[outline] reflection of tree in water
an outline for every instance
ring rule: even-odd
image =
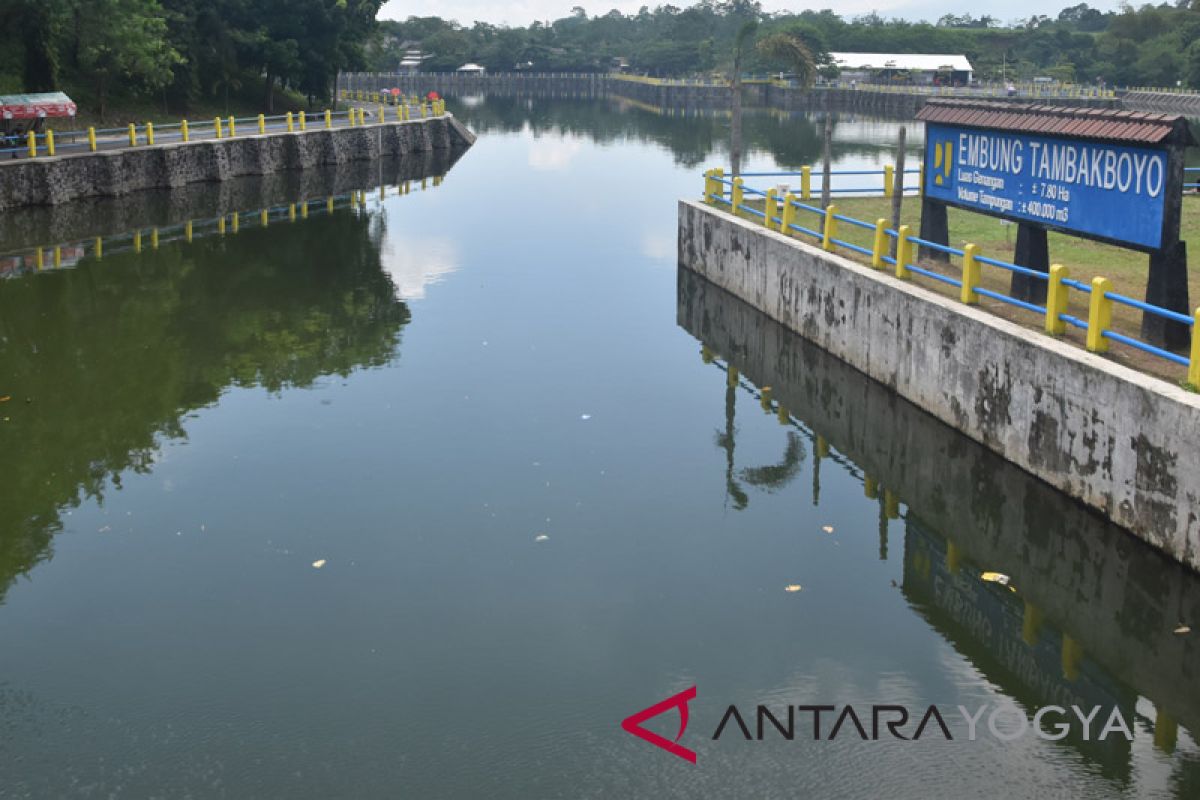
[[[727,153],[730,122],[729,115],[703,116],[666,115],[634,107],[626,107],[618,100],[559,99],[491,96],[475,107],[455,109],[468,126],[480,133],[499,132],[518,133],[527,127],[536,134],[554,132],[582,137],[605,143],[626,139],[659,144],[673,153],[676,163],[690,167],[701,165]],[[821,156],[823,118],[748,110],[744,115],[743,130],[746,154],[758,151],[771,153],[782,167],[793,169],[816,162]],[[849,155],[873,155],[892,152],[895,144],[837,141],[837,119],[835,115],[834,159]]]
[[[369,217],[343,213],[295,224],[169,247],[148,256],[125,255],[82,264],[77,268],[0,283],[0,394],[14,398],[0,409],[11,420],[0,425],[0,452],[6,456],[5,478],[0,484],[0,597],[14,578],[50,555],[51,536],[60,529],[59,510],[119,487],[122,472],[149,472],[163,440],[186,436],[180,420],[188,412],[214,403],[228,387],[263,387],[269,391],[308,386],[323,375],[346,375],[359,368],[385,364],[393,358],[410,311],[397,299],[368,234]]]
[[[737,470],[735,461],[736,439],[736,404],[739,382],[736,368],[728,368],[725,397],[725,428],[716,432],[715,444],[725,452],[726,462],[725,480],[727,497],[731,499],[736,510],[743,510],[748,506],[749,497],[738,481],[771,492],[780,489],[797,476],[805,457],[801,438],[793,431],[787,431],[787,442],[783,456],[778,464],[742,468]]]

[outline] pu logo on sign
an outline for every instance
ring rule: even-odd
[[[622,721],[621,726],[623,730],[693,764],[697,761],[697,753],[677,743],[686,730],[689,719],[688,702],[696,697],[698,689],[694,686],[632,715]],[[672,741],[642,727],[642,723],[673,708],[678,709],[680,718],[678,733]]]
[[[944,181],[949,179],[951,172],[953,157],[953,142],[948,140],[934,145],[934,166],[936,174],[934,179],[936,185],[942,186]]]

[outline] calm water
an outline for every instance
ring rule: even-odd
[[[675,268],[675,199],[699,193],[701,169],[724,162],[725,120],[672,117],[634,106],[543,100],[473,99],[451,105],[481,136],[458,163],[392,164],[19,215],[2,222],[0,307],[0,523],[0,796],[573,797],[1196,797],[1200,792],[1197,636],[1171,633],[1181,623],[1200,624],[1197,580],[726,295]],[[1051,704],[1120,709],[1134,738],[923,740],[811,739],[803,722],[794,741],[711,736],[729,703],[744,709],[802,704],[1005,707],[1014,716]],[[816,161],[820,128],[801,118],[762,115],[748,121],[748,170]],[[695,684],[685,745],[699,754],[694,767],[621,731],[622,718]],[[850,168],[889,162],[895,123],[839,119],[837,164]],[[37,272],[29,248],[60,243],[59,265]],[[647,725],[673,738],[673,711]],[[987,570],[1011,576],[1008,587],[979,578]]]

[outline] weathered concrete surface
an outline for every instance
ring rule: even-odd
[[[190,184],[377,159],[382,156],[401,157],[424,152],[468,148],[475,137],[452,116],[411,121],[290,133],[284,132],[129,149],[0,162],[0,210],[27,205],[55,205],[82,198],[102,196],[114,197],[148,189],[179,187]]]
[[[898,279],[695,202],[680,201],[678,241],[680,264],[711,280],[1010,461],[1097,510],[1153,546],[1196,570],[1200,563],[1200,396],[924,290]]]
[[[678,275],[677,322],[756,386],[771,386],[771,397],[878,484],[880,499],[888,489],[904,501],[908,524],[918,523],[957,547],[957,568],[999,571],[1010,576],[1022,599],[1039,609],[1045,621],[1081,644],[1084,653],[1194,731],[1200,730],[1200,639],[1172,634],[1179,621],[1200,619],[1200,578],[1094,512],[978,444],[718,286],[683,268]],[[996,656],[1033,687],[1058,683],[1062,677],[1043,675],[1020,642],[1004,642],[1008,647]]]

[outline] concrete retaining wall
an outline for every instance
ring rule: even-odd
[[[1043,335],[921,289],[898,279],[695,202],[679,203],[679,264],[700,274],[1018,466],[1095,509],[1150,544],[1196,570],[1200,562],[1200,397]]]
[[[0,210],[27,205],[54,205],[86,197],[119,196],[146,189],[173,188],[189,184],[376,159],[382,156],[400,157],[431,151],[470,147],[475,137],[453,117],[445,117],[351,128],[320,129],[294,133],[280,132],[218,140],[211,140],[5,162],[0,162]]]

